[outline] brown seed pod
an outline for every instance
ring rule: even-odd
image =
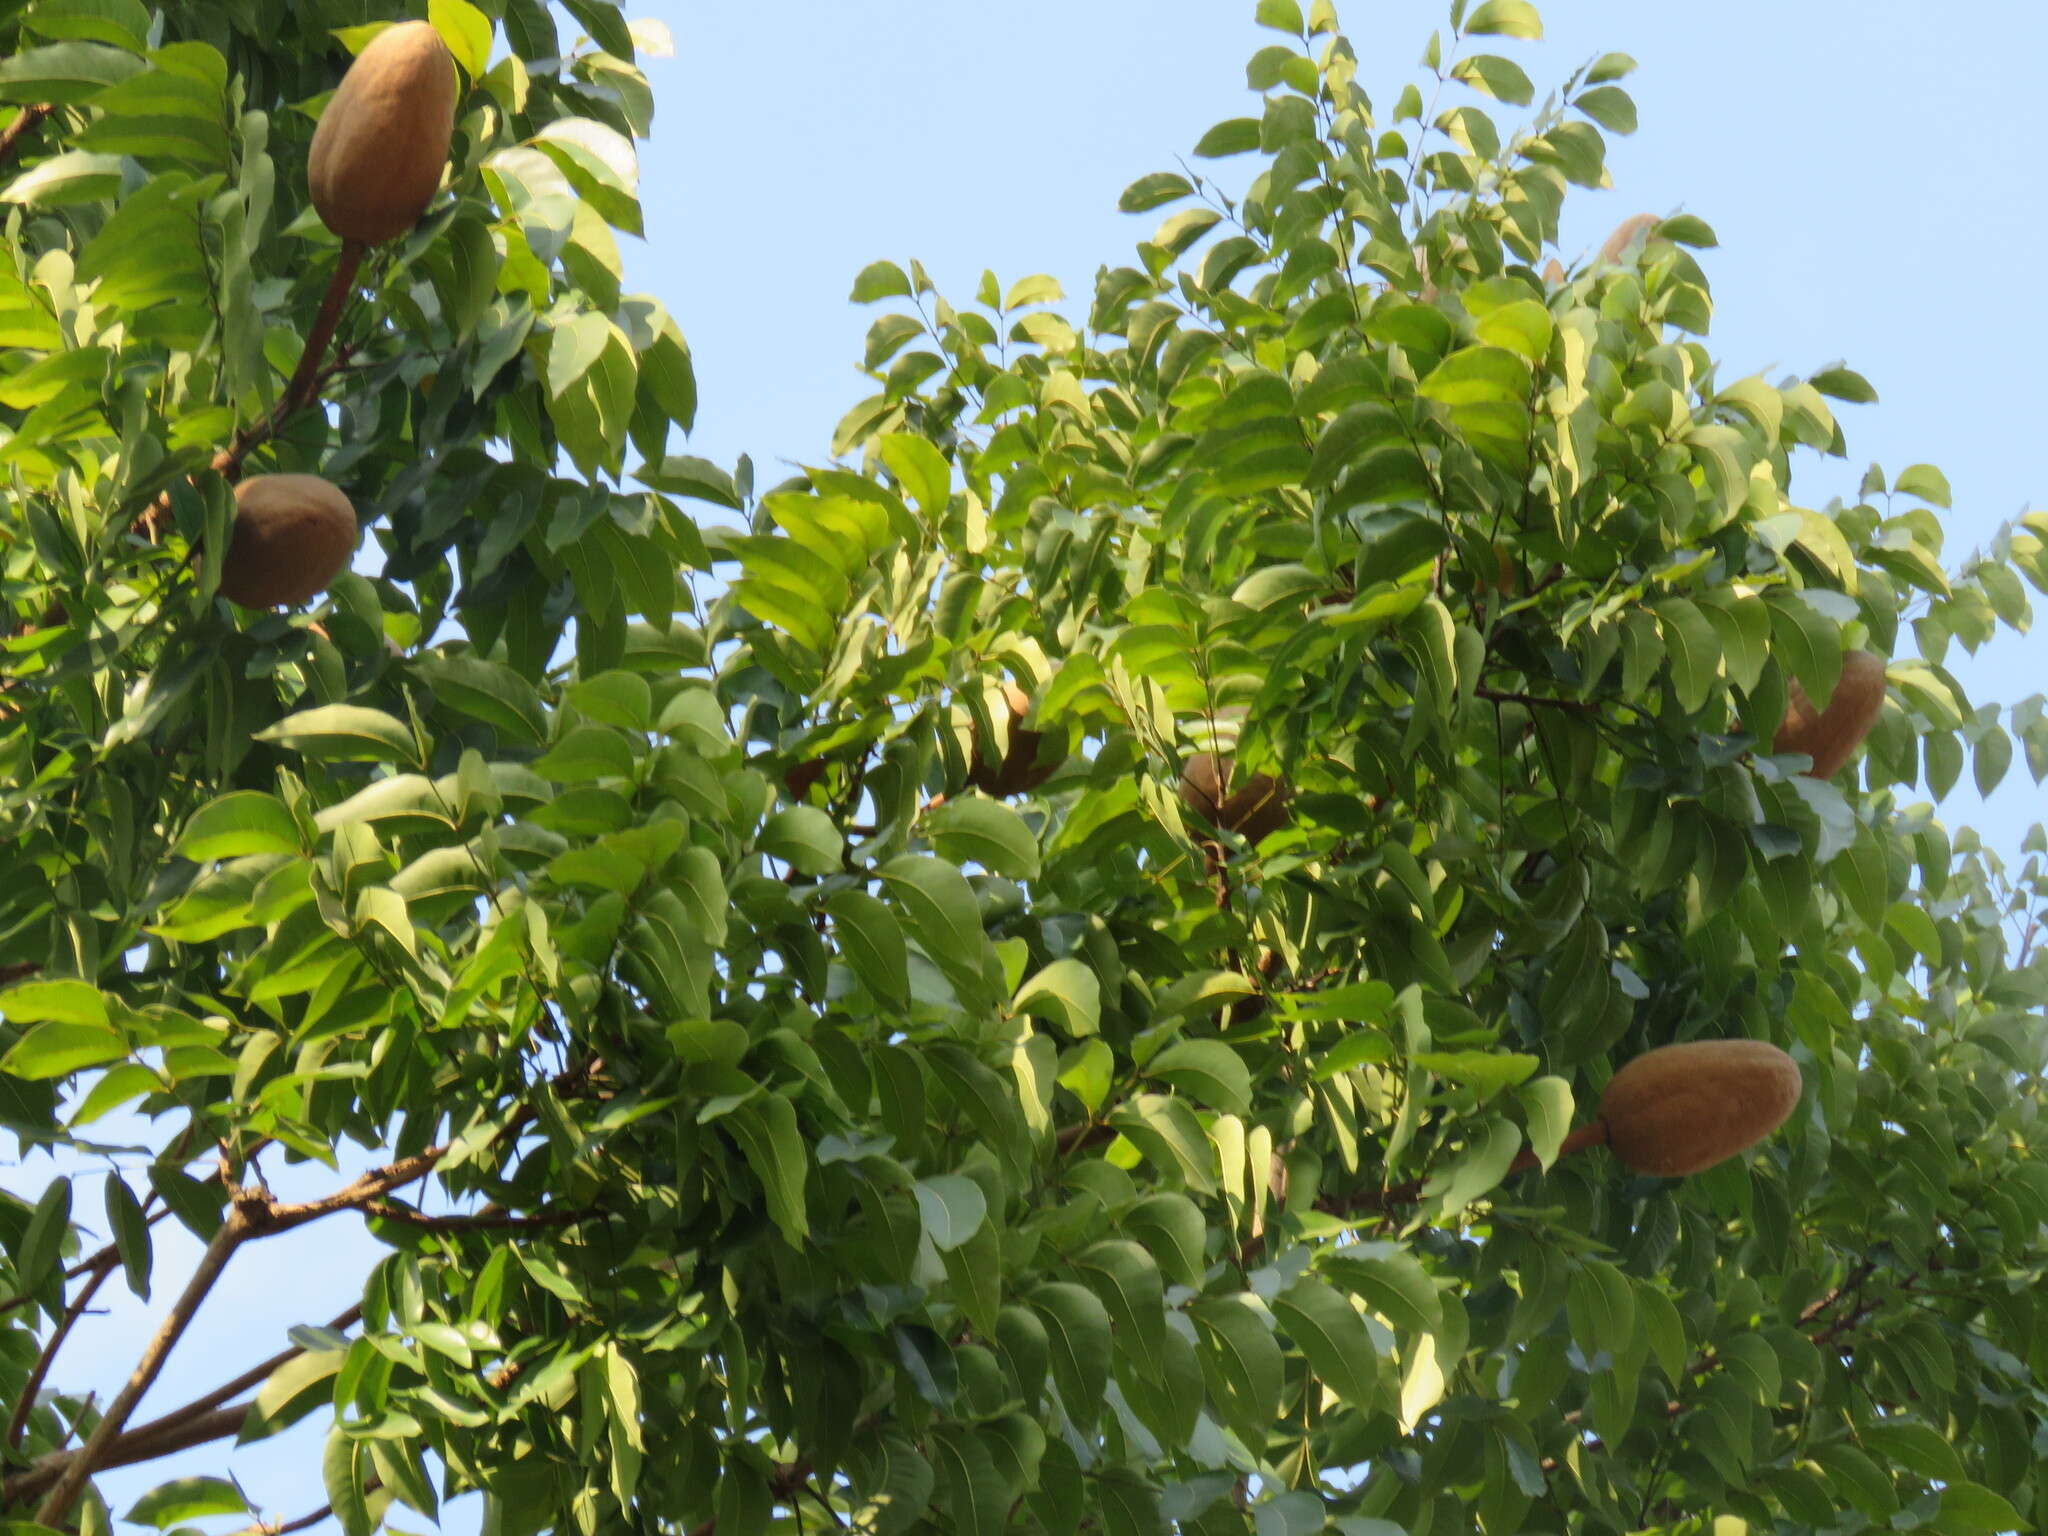
[[[1289,790],[1282,780],[1259,772],[1241,780],[1233,791],[1229,786],[1235,774],[1235,758],[1204,752],[1192,753],[1183,767],[1179,787],[1183,804],[1214,826],[1237,833],[1254,844],[1287,822]]]
[[[347,565],[357,542],[358,528],[353,505],[337,487],[317,476],[306,474],[274,474],[245,478],[235,487],[236,513],[218,591],[245,608],[260,609],[301,603],[323,590]]]
[[[992,797],[1001,798],[1026,793],[1044,783],[1064,762],[1063,739],[1059,733],[1026,729],[1023,724],[1032,704],[1030,698],[1014,683],[1005,682],[1003,689],[1008,714],[1007,748],[999,764],[985,757],[979,730],[973,732],[967,783]]]
[[[1816,709],[1796,678],[1789,682],[1786,713],[1771,746],[1774,753],[1804,753],[1813,760],[1808,775],[1823,780],[1833,778],[1853,755],[1880,715],[1887,690],[1885,660],[1870,651],[1859,650],[1844,653],[1839,680],[1825,709]]]
[[[1559,261],[1554,257],[1547,260],[1541,275],[1548,286],[1562,286],[1569,280],[1566,271]]]
[[[457,89],[454,60],[433,26],[424,20],[397,24],[378,34],[353,62],[319,120],[311,145],[307,171],[312,200],[327,228],[345,240],[372,246],[402,234],[414,225],[439,187],[449,151]]]
[[[1653,233],[1662,221],[1658,216],[1646,213],[1638,213],[1622,221],[1609,236],[1599,251],[1599,259],[1604,262],[1614,263],[1620,261],[1631,243],[1640,234]]]
[[[1803,1082],[1797,1065],[1785,1052],[1762,1040],[1736,1039],[1690,1042],[1653,1049],[1625,1064],[1609,1082],[1600,1104],[1610,1146],[1626,1165],[1639,1172],[1667,1177],[1685,1176],[1711,1166],[1762,1140],[1784,1122],[1799,1101]]]

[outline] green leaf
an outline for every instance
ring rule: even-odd
[[[491,19],[468,0],[429,0],[428,18],[464,72],[473,80],[479,78],[488,66],[492,35]]]
[[[22,1292],[30,1292],[39,1288],[45,1278],[58,1266],[69,1234],[73,1192],[70,1178],[61,1176],[52,1179],[45,1187],[26,1224],[13,1257]]]
[[[372,1536],[375,1524],[369,1510],[360,1463],[360,1443],[348,1435],[344,1426],[337,1422],[328,1433],[322,1459],[322,1473],[329,1504],[345,1536]]]
[[[1067,1413],[1083,1430],[1093,1425],[1100,1412],[1114,1352],[1110,1313],[1094,1293],[1082,1285],[1055,1281],[1038,1287],[1029,1294],[1030,1305],[1046,1326],[1052,1375]]]
[[[1108,1240],[1091,1245],[1073,1260],[1103,1304],[1114,1325],[1121,1350],[1129,1354],[1141,1375],[1152,1380],[1162,1379],[1166,1332],[1163,1282],[1156,1262],[1142,1247],[1128,1240]]]
[[[104,88],[131,77],[143,68],[143,62],[125,49],[87,41],[66,41],[17,51],[0,63],[0,100],[25,105],[43,103],[70,104],[84,102]]]
[[[153,1253],[150,1229],[140,1202],[119,1174],[110,1172],[105,1176],[104,1201],[109,1230],[113,1235],[124,1269],[125,1280],[132,1292],[145,1301],[149,1300]]]
[[[199,862],[259,854],[297,854],[303,851],[301,832],[289,809],[277,797],[253,791],[237,791],[216,799],[194,814],[180,837],[177,850],[182,856]]]
[[[844,854],[843,842],[837,825],[827,813],[814,806],[800,805],[779,809],[764,822],[755,842],[759,851],[789,864],[800,873],[815,876],[827,875],[840,869]]]
[[[1295,0],[1258,0],[1255,17],[1256,24],[1297,36],[1305,35],[1304,18]]]
[[[1965,1533],[2023,1531],[2032,1529],[2031,1523],[2024,1519],[2008,1500],[1982,1484],[1966,1481],[1951,1482],[1941,1491],[1936,1523],[1944,1531]]]
[[[1547,1170],[1556,1159],[1563,1139],[1568,1134],[1574,1107],[1574,1098],[1568,1079],[1547,1075],[1523,1084],[1516,1093],[1525,1113],[1527,1139],[1542,1168]]]
[[[1199,139],[1193,151],[1198,158],[1220,158],[1256,150],[1260,147],[1260,124],[1257,118],[1238,118],[1216,124]]]
[[[1164,1192],[1144,1198],[1122,1215],[1121,1229],[1152,1253],[1169,1276],[1181,1284],[1199,1288],[1207,1266],[1205,1254],[1207,1228],[1200,1210],[1185,1195]]]
[[[1719,681],[1721,650],[1716,630],[1698,606],[1683,598],[1670,598],[1654,605],[1681,707],[1690,713],[1701,709]]]
[[[990,872],[1015,879],[1031,880],[1039,875],[1038,843],[1019,813],[1004,803],[976,796],[950,800],[926,814],[923,825],[937,853],[958,865],[978,864]]]
[[[1928,1479],[1953,1484],[1961,1483],[1966,1474],[1961,1459],[1950,1442],[1930,1426],[1898,1419],[1864,1426],[1859,1437],[1864,1448],[1882,1462],[1894,1462]],[[1992,1529],[2010,1529],[2010,1522],[2001,1522]]]
[[[1628,93],[1619,87],[1604,85],[1582,91],[1573,101],[1573,105],[1611,132],[1623,135],[1631,134],[1636,130],[1638,119],[1635,105]]]
[[[1952,508],[1952,493],[1948,480],[1938,468],[1929,464],[1914,464],[1901,471],[1893,484],[1893,493],[1913,496],[1944,509]]]
[[[381,711],[353,705],[329,705],[295,713],[256,733],[254,738],[321,761],[387,761],[422,766],[411,730],[402,722]]]
[[[1497,55],[1475,54],[1457,60],[1450,69],[1450,75],[1485,95],[1516,105],[1528,105],[1533,99],[1533,85],[1527,74],[1511,60]]]
[[[1152,173],[1141,178],[1126,188],[1119,197],[1118,208],[1126,212],[1143,212],[1194,194],[1195,188],[1186,178],[1174,173]]]
[[[69,977],[23,982],[0,992],[0,1016],[15,1024],[42,1022],[66,1024],[108,1026],[111,1019],[104,994],[88,982]]]
[[[1302,1351],[1322,1383],[1354,1407],[1370,1413],[1377,1405],[1379,1360],[1362,1318],[1338,1292],[1314,1278],[1304,1278],[1272,1300],[1274,1314]]]
[[[1525,40],[1540,40],[1543,35],[1543,25],[1537,8],[1527,0],[1486,0],[1466,17],[1464,31],[1469,35],[1503,35]]]
[[[130,1048],[125,1038],[111,1026],[52,1022],[38,1025],[21,1038],[0,1059],[0,1071],[30,1081],[48,1080],[127,1058]]]
[[[956,1248],[973,1236],[986,1219],[987,1205],[981,1188],[971,1179],[956,1175],[940,1175],[917,1181],[913,1188],[926,1233],[941,1252]]]
[[[801,1247],[808,1232],[805,1186],[808,1158],[792,1104],[780,1094],[770,1094],[740,1106],[723,1118],[764,1188],[769,1215],[791,1247]]]
[[[1470,346],[1450,354],[1421,381],[1419,391],[1426,397],[1451,406],[1493,403],[1521,404],[1529,392],[1530,367],[1523,357],[1499,346]]]
[[[886,1006],[901,1008],[909,999],[907,948],[901,926],[886,904],[865,892],[851,889],[834,893],[824,904],[833,921],[835,932],[848,963],[876,998]]]
[[[891,433],[881,437],[877,449],[890,471],[911,495],[928,517],[936,519],[944,514],[950,502],[950,466],[934,445],[925,438],[911,434]]]
[[[548,733],[546,710],[533,686],[512,667],[470,656],[426,656],[413,664],[443,707],[489,725],[512,740],[533,747],[541,746]]]
[[[886,261],[876,261],[863,269],[856,278],[850,296],[851,302],[866,303],[893,296],[911,297],[913,290],[909,279],[896,264]]]
[[[744,508],[744,503],[730,474],[705,459],[691,454],[666,455],[659,462],[643,465],[633,472],[633,478],[657,491],[704,501],[738,511]]]
[[[1241,1056],[1229,1046],[1216,1040],[1182,1040],[1150,1059],[1145,1068],[1147,1075],[1161,1079],[1212,1108],[1229,1113],[1247,1113],[1251,1106],[1251,1075]]]
[[[1100,984],[1095,972],[1081,961],[1069,958],[1053,961],[1022,982],[1011,1002],[1011,1012],[1047,1019],[1075,1038],[1095,1035],[1100,1022]]]
[[[176,1479],[160,1484],[139,1497],[123,1518],[132,1523],[153,1525],[160,1530],[207,1516],[249,1513],[249,1506],[236,1484],[218,1478],[195,1476]]]

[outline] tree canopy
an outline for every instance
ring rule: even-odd
[[[1698,216],[1643,217],[1570,266],[1556,244],[1565,195],[1606,184],[1605,139],[1635,126],[1626,55],[1599,56],[1538,104],[1520,45],[1542,35],[1527,0],[1456,1],[1415,85],[1372,103],[1329,1],[1258,0],[1257,115],[1223,121],[1121,201],[1164,222],[1079,305],[1030,274],[948,301],[915,260],[860,271],[872,391],[780,485],[675,450],[697,390],[678,322],[619,278],[653,103],[627,22],[608,1],[439,0],[39,0],[0,19],[7,222],[0,271],[0,591],[10,615],[0,678],[0,1121],[64,1161],[37,1201],[0,1199],[0,1490],[17,1532],[329,1515],[360,1536],[481,1491],[487,1536],[855,1528],[869,1536],[1361,1536],[1724,1528],[2004,1532],[2048,1523],[2048,1324],[2034,1285],[2047,1259],[2040,830],[2013,866],[1913,796],[2048,769],[2042,702],[1976,704],[1947,668],[2048,591],[2048,515],[2030,513],[1967,559],[1944,553],[1940,470],[1871,467],[1855,503],[1797,504],[1794,465],[1848,451],[1837,408],[1875,397],[1858,373],[1722,378]],[[432,22],[461,73],[446,178],[416,228],[363,254],[332,236],[306,194],[313,126],[348,62],[399,11]],[[1636,1172],[1600,1143],[1600,1094],[1624,1062],[1698,1039],[1769,1042],[1798,1065],[1799,1105],[1756,1149],[1680,1179]],[[296,1230],[361,1220],[384,1246],[356,1306],[200,1400],[137,1407],[228,1266],[289,1263]],[[347,493],[368,532],[355,567],[302,609],[250,612],[217,595],[243,476],[316,472]],[[231,1480],[183,1477],[110,1512],[95,1472],[323,1418],[326,1511],[254,1511]],[[126,1390],[103,1402],[65,1386],[111,1285],[154,1300],[164,1320]],[[309,1202],[277,1199],[264,1170],[368,1153],[382,1161]],[[191,1276],[152,1263],[164,1221],[207,1244]],[[1842,708],[1872,667],[1875,718],[1844,726]]]

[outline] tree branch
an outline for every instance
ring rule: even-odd
[[[327,375],[321,367],[367,248],[355,242],[346,241],[297,367],[284,392],[264,417],[236,432],[229,445],[216,453],[208,466],[231,482],[239,477],[242,463],[251,452],[274,437],[286,420],[317,398],[318,388]],[[134,531],[155,542],[171,513],[172,495],[167,488],[134,520]]]
[[[64,1273],[64,1279],[68,1281],[89,1273],[110,1270],[121,1261],[117,1244],[108,1244],[70,1267]],[[0,1301],[0,1315],[31,1302],[36,1298],[24,1292]],[[146,1224],[153,1226],[170,1214],[167,1207],[147,1217]]]
[[[434,1215],[381,1199],[370,1199],[362,1207],[367,1215],[428,1231],[451,1232],[478,1230],[537,1230],[572,1225],[600,1215],[597,1209],[547,1210],[526,1215],[489,1210],[473,1214]]]
[[[226,1218],[205,1251],[188,1284],[149,1343],[130,1378],[112,1402],[81,1450],[70,1458],[36,1513],[36,1523],[53,1528],[62,1523],[88,1478],[104,1458],[140,1400],[160,1372],[166,1360],[233,1255],[252,1230],[244,1204],[238,1202],[231,1205]]]
[[[1344,1216],[1371,1211],[1383,1212],[1398,1206],[1414,1204],[1418,1201],[1427,1182],[1427,1175],[1380,1189],[1356,1192],[1348,1195],[1324,1197],[1316,1202],[1315,1209],[1328,1214]],[[1607,1126],[1603,1120],[1596,1120],[1567,1135],[1560,1144],[1557,1156],[1561,1158],[1591,1145],[1603,1143],[1607,1140]],[[1509,1166],[1504,1177],[1538,1167],[1540,1160],[1533,1149],[1524,1149]]]
[[[37,1399],[52,1367],[68,1336],[100,1287],[112,1272],[112,1265],[94,1272],[66,1310],[38,1358],[7,1427],[4,1444],[11,1450],[18,1446]]]
[[[4,130],[0,130],[0,163],[12,158],[19,140],[41,123],[53,110],[53,104],[35,104],[24,106],[13,120]]]

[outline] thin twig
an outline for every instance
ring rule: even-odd
[[[367,1215],[430,1231],[453,1232],[469,1230],[536,1230],[572,1225],[601,1215],[597,1209],[550,1210],[524,1215],[500,1211],[488,1211],[471,1214],[433,1215],[381,1199],[372,1199],[361,1207]]]
[[[1315,1209],[1324,1213],[1344,1216],[1366,1211],[1386,1211],[1396,1206],[1415,1204],[1420,1198],[1429,1176],[1423,1176],[1377,1190],[1367,1190],[1348,1195],[1327,1197],[1316,1202]],[[1565,1136],[1556,1156],[1563,1157],[1591,1145],[1605,1143],[1608,1132],[1604,1120],[1596,1120]],[[1534,1149],[1524,1149],[1510,1164],[1504,1177],[1537,1167],[1541,1161]]]
[[[12,158],[19,140],[41,123],[53,110],[52,104],[36,104],[23,107],[14,119],[4,130],[0,130],[0,163]]]
[[[52,1367],[69,1334],[101,1286],[112,1272],[111,1266],[93,1273],[66,1310],[40,1354],[15,1409],[6,1431],[5,1444],[10,1449],[18,1446],[37,1399]]]

